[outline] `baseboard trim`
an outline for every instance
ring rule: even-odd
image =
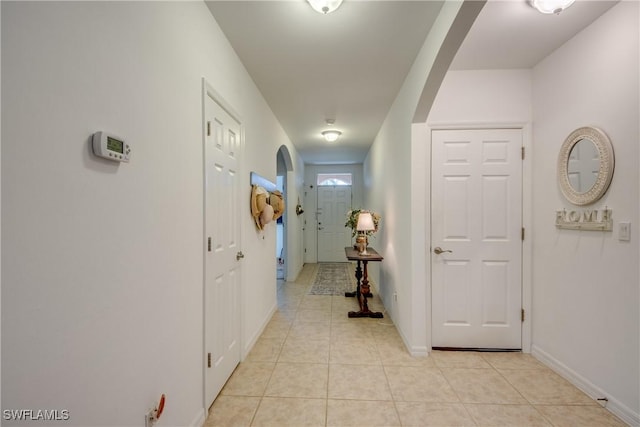
[[[595,400],[601,398],[609,399],[605,408],[631,426],[640,426],[640,414],[636,413],[618,400],[612,397],[608,393],[562,363],[536,345],[531,345],[531,355],[571,383],[590,397]]]
[[[188,425],[191,427],[203,427],[206,421],[206,411],[203,407],[202,409],[198,411],[198,412],[191,423]]]
[[[424,346],[412,346],[410,350],[410,354],[414,357],[425,357],[429,355],[428,347]]]
[[[246,340],[244,344],[241,356],[241,361],[245,361],[244,360],[253,348],[255,344],[262,334],[269,323],[271,319],[277,310],[277,303],[275,303],[270,309],[261,326],[253,335],[253,336]]]

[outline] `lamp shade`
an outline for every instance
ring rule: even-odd
[[[360,212],[358,216],[358,220],[356,229],[359,231],[372,231],[376,229],[374,223],[373,218],[370,212]]]

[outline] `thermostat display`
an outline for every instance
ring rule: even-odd
[[[123,141],[123,139],[111,134],[101,131],[94,134],[92,138],[92,145],[94,154],[98,156],[103,157],[110,160],[122,162],[129,162],[131,152],[131,148],[129,144]]]

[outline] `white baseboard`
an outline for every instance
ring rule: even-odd
[[[206,421],[206,412],[207,412],[203,407],[202,409],[198,411],[198,412],[191,423],[188,425],[191,427],[203,427]]]
[[[601,398],[608,398],[606,409],[631,426],[640,426],[640,414],[636,413],[618,400],[612,397],[604,390],[594,384],[559,361],[536,345],[531,345],[531,353],[534,357],[574,385],[579,389],[595,400]]]
[[[427,347],[425,346],[415,346],[410,349],[410,354],[414,357],[425,357],[429,355],[429,351]]]
[[[275,303],[270,309],[260,328],[249,338],[245,341],[242,352],[241,358],[242,362],[253,348],[255,344],[262,334],[273,316],[277,309],[277,303]]]

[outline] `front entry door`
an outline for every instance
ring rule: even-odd
[[[204,317],[205,351],[205,404],[208,409],[240,361],[240,312],[239,303],[240,281],[240,269],[238,253],[240,249],[239,196],[241,192],[239,187],[238,156],[241,149],[241,131],[239,122],[215,100],[209,90],[205,88],[204,112],[205,154],[205,235],[204,243],[205,261]]]
[[[317,202],[318,210],[317,218],[318,218],[317,238],[318,246],[318,262],[346,262],[344,251],[344,247],[351,245],[351,230],[345,226],[347,212],[351,209],[351,186],[318,186],[318,198]]]
[[[522,241],[522,131],[518,129],[482,129],[478,130],[434,130],[432,134],[432,201],[431,250],[432,280],[432,347],[509,349],[521,349]]]

